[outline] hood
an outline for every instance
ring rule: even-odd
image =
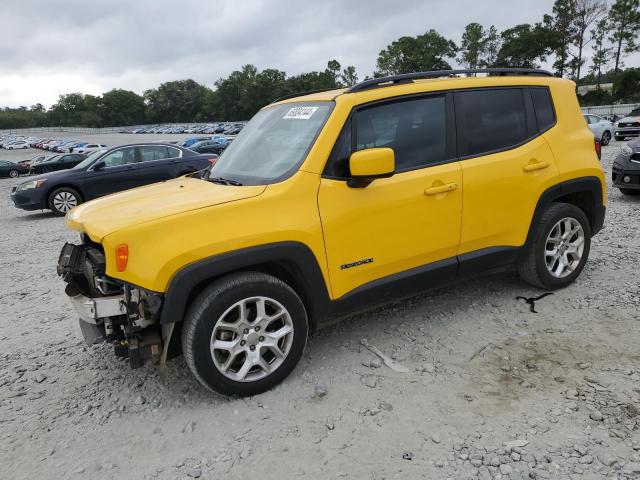
[[[24,178],[24,183],[30,182],[36,180],[42,180],[46,179],[51,181],[56,180],[67,179],[86,172],[83,170],[77,170],[73,169],[62,170],[43,174],[33,175]],[[41,165],[44,163],[40,163],[33,166]]]
[[[616,121],[619,123],[629,123],[640,122],[640,116],[627,116]]]
[[[85,233],[95,242],[100,242],[106,235],[127,227],[185,212],[257,196],[264,192],[267,186],[229,186],[216,184],[203,180],[185,177],[130,190],[100,198],[80,205],[69,212],[66,217],[67,225],[74,230]]]

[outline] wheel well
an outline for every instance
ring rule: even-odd
[[[52,187],[47,190],[44,196],[43,201],[47,209],[49,205],[49,197],[53,191],[57,190],[57,189],[66,187],[71,189],[78,193],[82,201],[84,201],[84,197],[82,191],[74,185],[70,184],[60,184]]]
[[[554,203],[566,203],[574,205],[581,209],[586,215],[592,228],[595,222],[595,212],[594,210],[595,200],[593,192],[589,191],[580,191],[564,195],[553,200]]]
[[[302,272],[293,261],[271,261],[269,262],[246,266],[242,268],[225,272],[208,278],[198,283],[191,290],[187,298],[186,306],[190,305],[201,292],[209,285],[218,279],[230,274],[238,272],[247,272],[252,271],[267,274],[277,278],[291,287],[300,297],[307,311],[310,325],[310,329],[314,330],[316,323],[316,317],[314,309],[314,305],[310,298],[310,294],[305,286],[304,277]]]

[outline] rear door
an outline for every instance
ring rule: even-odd
[[[140,159],[138,176],[140,180],[146,184],[159,182],[175,178],[179,174],[182,151],[176,148],[163,145],[146,145],[139,147]]]
[[[555,125],[555,116],[549,89],[520,87],[462,90],[455,93],[455,103],[459,152],[463,178],[463,205],[461,238],[459,254],[482,253],[493,247],[517,247],[524,244],[537,201],[545,190],[558,182],[558,170],[551,150],[541,133]]]

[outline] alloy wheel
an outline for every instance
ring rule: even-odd
[[[78,200],[74,194],[66,191],[61,191],[54,196],[53,200],[53,204],[56,209],[63,213],[69,212],[68,211],[78,205]]]
[[[266,297],[253,297],[240,300],[226,310],[217,321],[212,332],[210,350],[215,367],[226,377],[237,382],[253,382],[269,376],[281,366],[289,353],[293,344],[294,328],[291,316],[285,307],[276,300]]]
[[[560,220],[554,225],[549,234],[546,241],[545,252],[545,264],[550,274],[556,278],[564,278],[570,275],[580,264],[584,252],[585,240],[585,235],[584,230],[579,221],[572,217],[568,217]]]
[[[12,178],[17,178],[19,176],[19,172],[15,170],[11,170],[9,173],[9,176]]]

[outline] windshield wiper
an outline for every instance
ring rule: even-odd
[[[242,183],[234,180],[227,179],[220,177],[209,177],[209,181],[220,184],[235,186],[242,186]]]

